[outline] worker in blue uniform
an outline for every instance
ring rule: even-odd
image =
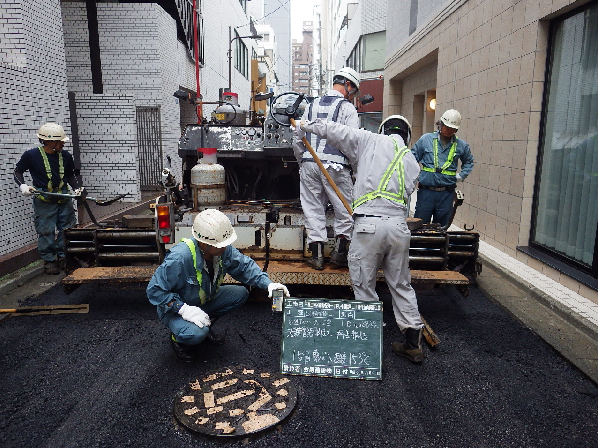
[[[446,227],[451,216],[457,182],[461,182],[471,173],[474,163],[474,158],[466,141],[457,137],[456,134],[461,124],[461,115],[457,110],[451,109],[444,112],[439,122],[439,128],[436,132],[424,134],[413,146],[412,152],[418,162],[422,163],[422,169],[419,180],[416,207],[414,217],[422,219],[423,224],[434,222]],[[457,172],[459,159],[461,162],[461,171]]]
[[[198,355],[198,347],[207,337],[211,337],[210,326],[217,318],[244,304],[250,294],[244,285],[221,285],[226,274],[245,285],[267,290],[270,298],[274,290],[282,290],[285,296],[289,297],[289,292],[285,285],[272,282],[269,278],[250,257],[244,255],[231,245],[238,237],[226,214],[214,209],[206,209],[196,216],[192,229],[193,239],[184,239],[170,250],[163,262],[156,270],[147,287],[147,295],[150,302],[156,306],[159,318],[171,331],[170,341],[177,358],[186,361],[192,361]]]
[[[69,140],[62,126],[55,123],[46,123],[39,128],[37,136],[41,145],[24,152],[16,166],[14,173],[14,178],[24,196],[29,197],[34,196],[33,200],[35,229],[38,235],[38,251],[44,263],[45,274],[57,275],[65,266],[65,255],[63,245],[63,230],[76,224],[73,201],[69,198],[59,198],[36,193],[40,191],[68,194],[68,184],[73,190],[75,195],[81,195],[83,189],[79,186],[75,173],[75,168],[72,155],[67,151],[63,150],[65,142]],[[27,170],[31,174],[32,187],[25,182],[24,174]]]

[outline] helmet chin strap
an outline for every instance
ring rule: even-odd
[[[348,97],[357,92],[359,90],[356,88],[350,91],[349,90],[346,83],[350,81],[346,81],[344,85],[345,90],[347,94],[347,98]]]

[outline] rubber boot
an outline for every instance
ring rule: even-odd
[[[394,342],[392,345],[392,349],[395,354],[402,356],[417,364],[422,363],[424,356],[421,345],[422,330],[420,329],[408,328],[405,333],[405,343]]]
[[[54,275],[60,274],[60,270],[58,266],[56,261],[45,261],[44,264],[44,268],[45,274]]]
[[[343,235],[336,237],[336,243],[335,248],[332,252],[330,258],[330,262],[338,266],[343,267],[348,267],[348,262],[347,258],[350,241]]]
[[[324,244],[323,242],[315,242],[308,245],[313,256],[307,260],[307,264],[317,270],[323,270],[324,266],[323,248]]]

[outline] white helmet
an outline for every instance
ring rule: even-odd
[[[343,77],[348,80],[351,81],[359,90],[360,82],[360,78],[358,74],[353,68],[347,67],[343,67],[335,73],[334,78],[338,76]]]
[[[37,135],[39,139],[47,141],[61,141],[65,142],[69,140],[65,133],[63,127],[58,124],[54,123],[46,123],[39,128]]]
[[[206,209],[198,214],[194,220],[192,231],[192,235],[197,241],[219,248],[225,247],[233,243],[237,238],[236,233],[230,221],[226,215],[220,211],[215,209]]]
[[[444,112],[440,119],[443,124],[448,127],[455,129],[459,129],[461,122],[461,114],[457,110],[451,109]]]
[[[397,133],[402,136],[405,144],[408,145],[411,137],[411,126],[407,119],[400,115],[392,115],[383,120],[379,127],[378,132],[380,134],[384,134],[389,135],[393,133]],[[391,130],[397,130],[400,132],[388,132]]]

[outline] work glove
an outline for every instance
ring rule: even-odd
[[[206,313],[200,308],[196,306],[192,306],[185,304],[183,304],[178,312],[183,319],[195,324],[200,328],[204,328],[206,326],[210,326],[210,319],[207,313]]]
[[[74,193],[75,196],[80,196],[82,195],[84,191],[84,187],[80,187],[80,188],[75,189],[73,193]]]
[[[268,286],[268,297],[272,299],[273,291],[276,290],[282,290],[285,297],[289,297],[291,295],[290,294],[286,286],[282,284],[278,283],[270,283]]]
[[[456,176],[456,182],[463,182],[464,179],[457,173]]]
[[[33,191],[34,190],[33,187],[29,186],[28,185],[23,183],[23,184],[20,185],[20,189],[22,194],[27,197],[31,196],[34,194]]]

